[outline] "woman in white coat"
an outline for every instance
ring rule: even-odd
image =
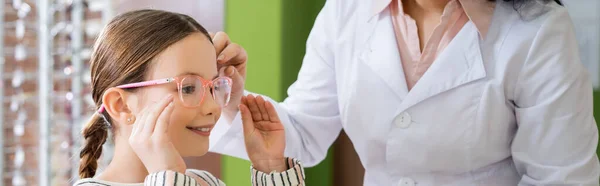
[[[554,1],[520,0],[499,0],[495,2],[486,0],[328,0],[317,18],[307,42],[306,54],[297,80],[288,90],[289,97],[275,106],[286,130],[286,156],[296,157],[310,167],[320,162],[342,129],[348,134],[366,171],[364,186],[384,185],[599,185],[600,166],[596,152],[598,141],[598,131],[592,112],[592,86],[589,76],[580,61],[577,43],[570,18],[565,8]],[[211,151],[246,158],[241,122],[234,103],[225,113],[228,119],[223,119],[211,136]],[[235,79],[232,102],[236,103],[243,94],[252,94],[242,89],[245,76],[246,54],[242,48],[231,43],[223,32],[213,36],[218,53],[223,54],[219,60],[221,66],[226,67],[223,72]]]

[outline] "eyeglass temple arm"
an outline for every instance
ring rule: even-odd
[[[164,84],[172,82],[176,79],[174,78],[166,78],[162,79],[154,80],[141,82],[126,84],[117,86],[117,88],[127,89],[128,88],[135,88],[148,86]],[[97,112],[100,113],[104,112],[105,108],[104,104],[102,104],[100,108],[99,108]]]
[[[174,78],[166,78],[162,79],[154,80],[141,82],[126,84],[117,86],[117,88],[124,88],[122,89],[131,88],[143,87],[148,86],[157,85],[169,83],[174,81]]]

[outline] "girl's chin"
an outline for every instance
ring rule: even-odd
[[[208,138],[204,139],[204,137],[200,137],[200,138],[195,134],[194,133],[192,137],[187,135],[181,137],[184,137],[182,138],[173,139],[174,144],[179,153],[182,157],[195,157],[202,156],[208,153],[209,147],[209,142]]]
[[[206,155],[208,152],[208,148],[200,148],[196,146],[197,147],[190,147],[186,149],[183,149],[179,150],[180,155],[183,157],[197,157]]]

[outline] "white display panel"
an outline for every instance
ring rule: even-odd
[[[118,0],[118,3],[115,4],[116,14],[131,10],[148,8],[166,10],[185,14],[189,15],[195,19],[209,31],[214,32],[223,30],[224,4],[224,0],[168,0],[170,1],[162,0]]]

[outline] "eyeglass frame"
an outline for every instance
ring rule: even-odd
[[[117,86],[115,87],[118,88],[125,89],[138,88],[150,86],[166,84],[171,83],[177,83],[177,87],[179,96],[183,102],[183,98],[181,92],[182,87],[181,82],[186,78],[190,76],[201,80],[202,86],[204,90],[208,87],[213,88],[214,82],[221,79],[225,79],[231,86],[232,82],[232,79],[228,77],[218,77],[212,80],[207,80],[197,75],[183,75],[179,76],[152,80],[126,84]],[[202,104],[206,95],[206,91],[204,91],[200,102],[195,106],[183,106],[186,107],[192,107],[190,108],[196,107]],[[105,109],[104,102],[100,107],[97,112],[99,113],[103,113]],[[229,99],[226,104],[223,107],[227,106]],[[215,95],[212,93],[213,100]]]

